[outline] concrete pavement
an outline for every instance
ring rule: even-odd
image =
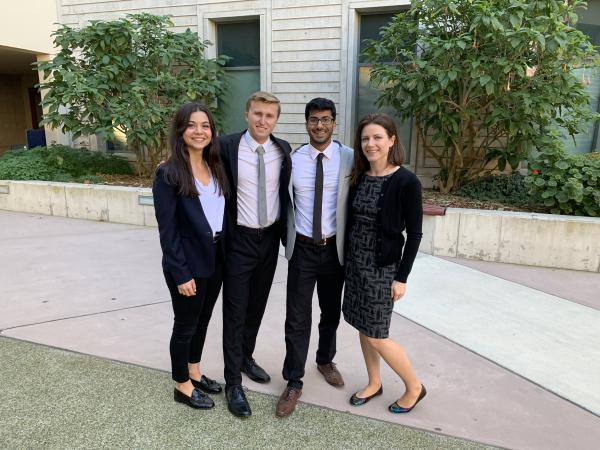
[[[346,380],[345,389],[333,389],[323,381],[313,362],[317,334],[313,331],[302,402],[334,410],[385,421],[501,447],[531,449],[595,448],[600,438],[600,393],[598,311],[599,275],[564,271],[572,289],[555,289],[543,279],[556,279],[557,272],[537,268],[527,276],[510,265],[480,264],[476,271],[464,261],[453,262],[421,254],[410,277],[407,297],[397,305],[390,335],[405,347],[429,392],[425,400],[409,415],[395,416],[388,413],[386,406],[402,394],[401,381],[383,365],[384,395],[360,408],[348,406],[348,397],[365,383],[366,375],[355,330],[342,321],[339,332],[336,361]],[[0,246],[2,250],[0,280],[1,335],[165,371],[169,370],[168,345],[172,313],[160,266],[160,252],[157,229],[0,211]],[[285,386],[280,374],[284,353],[283,326],[285,306],[286,260],[281,257],[258,342],[256,359],[274,378],[268,386],[244,381],[249,390],[278,396]],[[221,323],[218,304],[209,332],[202,370],[209,376],[222,380]],[[264,420],[277,422],[268,407],[249,419],[262,427]],[[531,282],[512,281],[519,274]],[[314,324],[318,322],[318,307],[314,306]],[[570,291],[577,292],[577,299],[568,299]],[[288,421],[301,420],[294,415]],[[161,408],[170,408],[172,401]]]

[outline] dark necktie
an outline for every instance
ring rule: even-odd
[[[320,153],[317,157],[317,162],[315,182],[313,217],[313,240],[317,243],[322,240],[322,211],[323,189],[323,165],[322,161],[325,154]]]

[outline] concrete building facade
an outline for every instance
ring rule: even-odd
[[[94,20],[109,20],[140,12],[172,16],[175,31],[191,30],[214,43],[207,50],[207,57],[223,53],[234,57],[226,66],[231,84],[228,101],[222,106],[227,110],[225,132],[243,128],[243,101],[249,93],[259,89],[274,92],[282,100],[282,113],[275,132],[295,146],[305,142],[304,105],[311,98],[321,96],[333,99],[338,107],[336,138],[352,146],[354,125],[365,113],[378,110],[373,104],[378,93],[368,85],[370,66],[360,58],[361,42],[366,38],[376,38],[380,26],[384,25],[393,14],[409,7],[410,0],[60,0],[26,0],[13,7],[12,16],[1,20],[12,22],[13,29],[0,30],[0,53],[3,62],[10,51],[18,49],[22,58],[30,58],[19,66],[18,74],[4,74],[9,69],[2,69],[4,63],[0,61],[0,105],[10,96],[21,122],[0,121],[0,147],[20,143],[17,136],[22,128],[32,122],[24,89],[34,81],[36,75],[23,75],[32,61],[52,52],[50,34],[53,21],[79,28]],[[419,148],[409,120],[398,124],[407,153],[407,164],[427,183],[437,172],[436,163]],[[600,0],[591,0],[587,11],[581,12],[580,27],[595,43],[600,44]],[[598,124],[590,124],[589,129],[573,143],[571,139],[564,140],[572,152],[589,152],[598,148]],[[599,109],[600,76],[593,73],[589,87],[592,108]],[[19,32],[29,26],[28,10],[45,7],[36,14],[37,20],[45,14],[44,22],[31,24],[37,35]],[[70,142],[68,138],[52,133],[47,142]],[[9,38],[25,34],[21,41],[13,42]],[[23,94],[19,96],[5,94],[20,90]],[[93,137],[86,145],[97,146]]]
[[[227,54],[235,56],[228,67],[232,82],[231,105],[227,106],[230,119],[225,131],[232,131],[243,127],[243,98],[252,91],[260,89],[274,92],[282,100],[282,113],[275,132],[295,146],[306,141],[303,112],[305,103],[313,97],[321,96],[333,99],[339,107],[336,138],[351,146],[355,122],[366,113],[377,110],[373,103],[377,93],[368,86],[369,66],[359,57],[363,38],[376,38],[379,27],[387,22],[391,15],[409,7],[410,0],[110,0],[58,0],[58,21],[78,28],[91,20],[114,19],[129,13],[142,12],[172,16],[176,31],[183,31],[188,28],[214,43],[207,51],[208,56]],[[408,152],[407,164],[427,183],[437,172],[436,164],[419,149],[410,121],[399,125],[403,142]],[[600,0],[591,0],[588,11],[582,12],[581,22],[585,24],[584,31],[595,41],[600,40]],[[573,152],[590,152],[598,147],[598,124],[590,124],[590,130],[574,145],[567,142]],[[593,108],[598,109],[598,99],[600,92],[600,77],[595,76],[589,86]]]

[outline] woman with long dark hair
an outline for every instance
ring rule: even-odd
[[[170,154],[166,162],[157,169],[153,187],[154,204],[163,255],[162,263],[165,279],[171,296],[174,315],[174,324],[170,342],[172,377],[175,382],[174,400],[199,409],[210,409],[215,405],[208,393],[217,394],[223,390],[217,382],[201,374],[200,362],[208,325],[222,284],[224,252],[223,243],[226,231],[225,208],[225,199],[229,197],[229,187],[220,158],[220,151],[213,117],[206,107],[198,103],[189,103],[182,106],[173,117],[169,142]]]
[[[387,408],[393,413],[408,413],[426,394],[426,390],[417,377],[403,348],[389,337],[389,330],[394,303],[405,294],[407,279],[415,259],[422,235],[422,217],[421,184],[414,174],[403,167],[404,150],[399,140],[393,120],[385,114],[369,114],[361,120],[356,131],[354,146],[354,168],[350,175],[351,189],[349,201],[348,242],[347,248],[345,289],[343,312],[345,320],[359,331],[359,337],[368,375],[368,385],[351,396],[350,403],[354,406],[358,406],[383,393],[380,371],[381,357],[398,375],[405,384],[405,393]],[[402,233],[405,229],[407,236],[406,243]]]

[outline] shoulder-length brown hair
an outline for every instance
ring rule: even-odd
[[[399,138],[394,121],[386,114],[380,112],[375,114],[369,114],[362,118],[357,127],[354,139],[354,165],[350,177],[350,184],[355,185],[363,174],[370,168],[370,164],[363,152],[361,140],[362,136],[362,132],[365,127],[370,124],[374,124],[379,125],[385,129],[389,138],[395,136],[395,141],[390,150],[388,157],[388,162],[393,165],[397,166],[401,166],[404,161],[405,150]]]
[[[216,182],[219,192],[227,199],[230,195],[230,188],[220,156],[220,148],[214,119],[209,109],[205,106],[196,102],[183,104],[176,112],[172,121],[169,139],[169,147],[170,153],[165,165],[164,173],[165,181],[169,184],[177,186],[179,196],[199,196],[190,164],[190,159],[188,150],[183,139],[183,134],[189,123],[192,112],[204,112],[208,118],[212,135],[211,141],[203,151],[202,157],[206,162]]]

